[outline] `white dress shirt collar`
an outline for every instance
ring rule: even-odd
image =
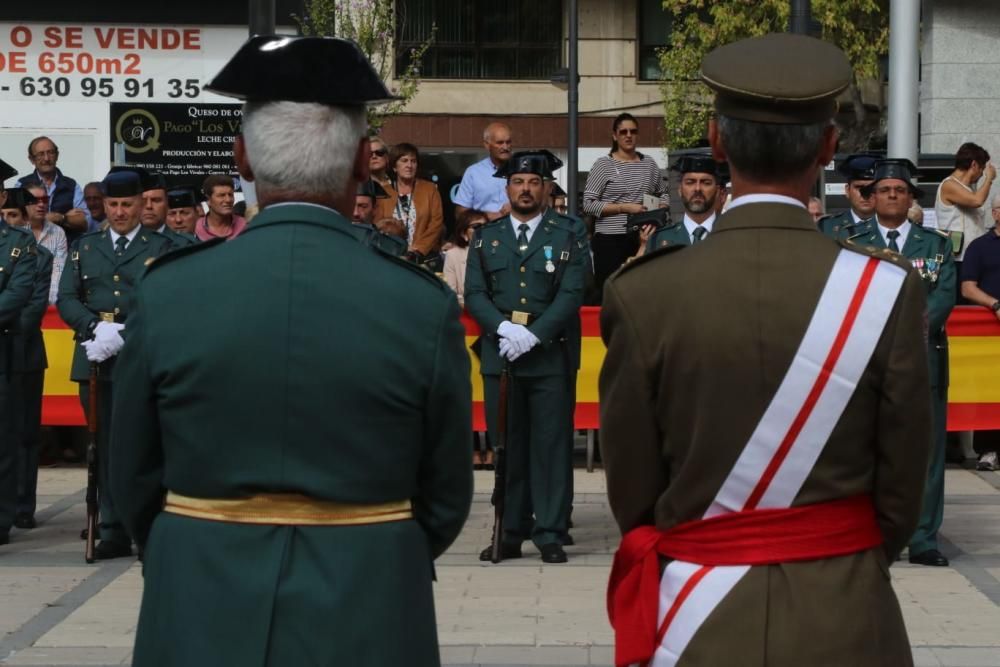
[[[806,210],[806,206],[800,201],[788,196],[769,193],[755,193],[740,196],[732,200],[727,208],[727,211],[746,204],[763,203],[778,203],[792,205]]]
[[[684,225],[689,237],[693,240],[693,231],[699,227],[705,229],[706,235],[711,234],[716,217],[714,213],[700,225],[694,221],[685,213],[683,220]]]
[[[526,235],[529,241],[530,241],[534,233],[541,221],[544,213],[540,213],[529,220],[522,221],[511,215],[510,220],[515,237],[515,238],[521,233],[519,228],[521,224],[527,224],[530,228],[526,231]]]
[[[900,226],[895,229],[901,235],[895,240],[901,253],[913,225],[906,219]],[[883,226],[878,220],[876,215],[877,226],[887,248],[889,244],[888,233],[891,229]]]

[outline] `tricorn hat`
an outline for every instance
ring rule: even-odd
[[[109,173],[120,173],[131,172],[136,174],[142,183],[143,190],[166,189],[166,182],[164,176],[158,172],[152,172],[141,167],[125,165],[112,166]]]
[[[719,178],[721,173],[721,164],[714,160],[711,156],[707,155],[690,154],[681,156],[672,166],[671,169],[682,174],[687,173],[705,173],[710,174]]]
[[[715,108],[718,114],[733,118],[762,123],[787,124],[810,124],[832,119],[836,112],[836,97],[851,84],[852,68],[844,52],[832,44],[808,36],[784,33],[773,33],[741,40],[716,48],[705,56],[702,62],[701,79],[716,93]]]
[[[251,102],[286,101],[304,103],[317,103],[332,106],[358,106],[397,99],[389,91],[363,52],[353,41],[330,37],[302,37],[290,35],[260,35],[249,38],[205,88],[214,93]]]
[[[876,164],[881,158],[878,154],[862,153],[860,154],[852,154],[843,159],[837,166],[837,171],[843,175],[849,182],[857,180],[871,180],[874,176],[874,169]]]
[[[494,177],[508,179],[515,174],[522,173],[536,174],[550,181],[553,177],[553,159],[561,165],[561,161],[549,151],[521,151],[513,154],[509,160],[495,172]]]
[[[861,194],[866,197],[870,197],[879,181],[894,179],[904,181],[915,198],[919,199],[924,193],[922,189],[912,183],[918,176],[917,169],[910,160],[903,158],[898,159],[882,159],[875,164],[872,183],[861,189]]]
[[[370,179],[365,181],[359,182],[356,193],[357,196],[368,196],[374,200],[376,199],[387,198],[389,195],[381,185],[372,179]]]
[[[105,177],[101,183],[101,187],[103,194],[107,197],[130,197],[142,195],[145,190],[144,184],[141,176],[135,169],[113,168]]]
[[[205,198],[200,189],[194,186],[181,186],[183,187],[174,188],[167,191],[168,209],[193,207],[197,207]]]
[[[11,188],[6,190],[7,198],[4,208],[24,208],[37,202],[37,198],[29,191],[22,187]]]
[[[16,175],[19,172],[14,168],[2,160],[0,160],[0,190],[2,190],[4,181]]]

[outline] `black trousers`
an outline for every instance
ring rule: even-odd
[[[598,294],[603,295],[604,282],[633,255],[638,251],[638,237],[627,234],[612,234],[594,233],[591,243],[593,253],[595,282]]]

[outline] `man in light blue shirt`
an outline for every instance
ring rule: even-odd
[[[471,209],[484,212],[490,221],[500,218],[510,212],[510,204],[506,191],[504,179],[494,178],[496,171],[508,161],[512,151],[511,128],[503,122],[493,122],[484,129],[483,143],[489,154],[486,158],[472,165],[466,169],[453,202],[456,206],[456,218],[466,210]]]

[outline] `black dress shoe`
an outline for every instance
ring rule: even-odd
[[[37,525],[33,515],[26,513],[19,513],[15,515],[13,523],[14,526],[20,529],[34,529]]]
[[[562,534],[559,539],[561,544],[564,546],[571,546],[575,545],[575,540],[569,532],[565,532],[567,533]]]
[[[501,543],[500,554],[502,560],[522,558],[522,550],[520,544],[510,543]],[[479,561],[490,562],[492,558],[492,545],[480,551]]]
[[[567,556],[561,545],[557,543],[548,543],[550,544],[545,544],[540,547],[541,555],[541,560],[545,563],[555,564],[558,563],[564,563],[568,561]]]
[[[88,536],[88,532],[89,532],[87,528],[85,528],[81,530],[80,535],[80,539],[83,540],[87,540]]]
[[[949,560],[936,549],[930,549],[917,554],[910,554],[909,559],[910,563],[915,564],[940,567],[949,565]]]
[[[126,544],[121,544],[110,542],[105,540],[98,543],[95,547],[95,560],[105,560],[122,557],[128,557],[132,555],[132,551],[130,546]]]

